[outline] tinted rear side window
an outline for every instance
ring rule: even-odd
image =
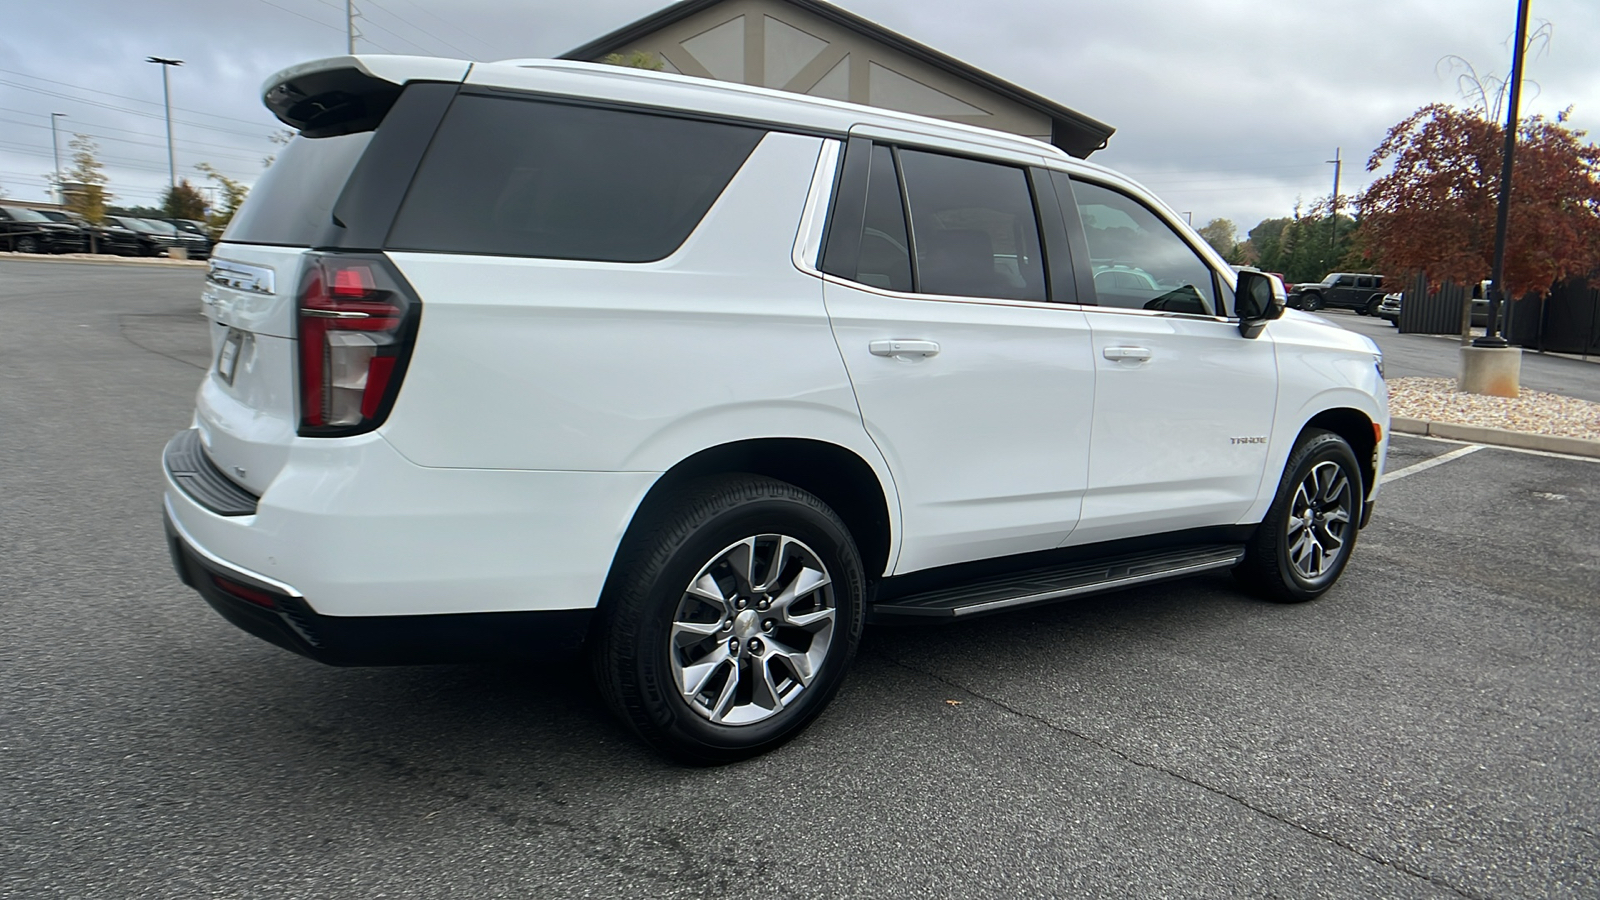
[[[374,133],[368,132],[316,139],[295,136],[257,182],[225,232],[223,240],[231,242],[309,247],[323,235],[329,223],[332,210],[350,175],[372,138]]]
[[[622,262],[650,262],[670,255],[687,238],[765,134],[757,128],[635,112],[575,106],[542,101],[465,95],[456,100],[422,163],[387,241],[387,249]]]

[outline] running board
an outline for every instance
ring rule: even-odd
[[[877,603],[872,608],[876,619],[920,618],[948,619],[1044,603],[1075,596],[1104,592],[1134,585],[1234,567],[1245,557],[1243,545],[1207,545],[1179,550],[1126,555],[1008,574]]]

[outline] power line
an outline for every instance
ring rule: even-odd
[[[290,14],[342,33],[345,29],[328,23],[280,5],[269,0],[259,0],[264,4]]]
[[[162,148],[165,144],[155,144],[126,138],[97,134],[86,129],[81,131],[74,128],[71,133],[81,134],[101,140],[112,141],[140,146]],[[241,161],[259,161],[262,156],[246,157],[235,154],[196,150],[186,147],[186,151],[199,155],[203,154],[220,158],[229,158]],[[0,122],[32,127],[36,127],[48,129],[49,126],[15,120],[0,118]],[[232,148],[240,151],[246,148]]]
[[[488,56],[493,57],[497,55],[493,46],[470,33],[441,18],[426,8],[411,0],[400,0],[442,25],[471,40],[491,51]],[[465,54],[470,58],[476,58],[471,54]]]
[[[0,73],[31,79],[89,92],[97,95],[116,98],[158,107],[163,105],[154,101],[107,92],[97,88],[83,86],[21,72],[0,68]],[[221,119],[259,126],[259,120],[251,120],[174,106],[175,110]]]
[[[474,55],[439,36],[429,32],[425,29],[406,19],[394,11],[379,5],[373,0],[364,0],[367,6],[377,9],[443,45],[455,51],[468,59],[475,59]]]
[[[179,139],[176,143],[190,147],[203,147],[252,153],[265,147],[256,148],[233,145],[225,145],[189,139]],[[87,128],[95,128],[143,136],[150,136],[149,132],[104,125],[72,117],[71,122],[75,127],[71,131],[77,132],[76,126],[81,124]],[[32,116],[41,114],[33,111],[4,107],[0,107],[0,111]],[[37,123],[13,120],[4,120],[31,127],[48,128],[50,126]]]
[[[157,113],[149,113],[125,108],[110,104],[69,95],[0,79],[0,84],[69,101],[141,117],[164,120],[164,116]],[[248,137],[267,137],[262,132],[250,133],[193,122],[174,120],[179,125]]]

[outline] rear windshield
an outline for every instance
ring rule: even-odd
[[[388,249],[623,262],[654,261],[670,255],[691,233],[766,132],[755,127],[523,99],[461,95],[455,101],[427,153],[389,235]]]
[[[25,208],[13,207],[3,207],[12,217],[19,221],[36,222],[48,222],[50,219],[36,211]]]
[[[295,137],[251,189],[245,202],[232,220],[223,237],[224,242],[309,247],[322,236],[331,219],[331,212],[351,173],[373,136],[372,131],[317,139]]]

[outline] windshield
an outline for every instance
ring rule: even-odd
[[[177,229],[169,223],[157,220],[141,219],[133,220],[145,226],[147,230],[152,233],[167,235],[173,235],[177,234]]]
[[[35,222],[48,222],[52,220],[33,210],[24,208],[12,207],[4,207],[5,211],[18,221]]]

